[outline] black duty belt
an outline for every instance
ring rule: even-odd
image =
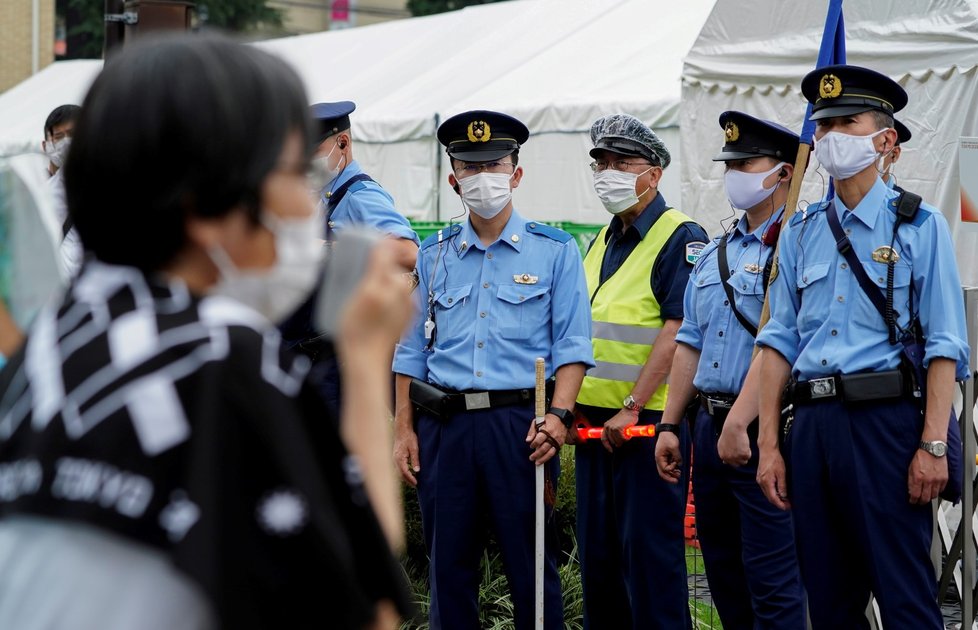
[[[794,404],[809,404],[829,400],[841,400],[845,402],[862,402],[909,397],[912,393],[909,381],[900,370],[889,370],[887,371],[836,375],[804,381],[790,382],[787,392],[787,402]]]
[[[699,395],[701,407],[705,410],[712,416],[723,415],[724,419],[736,400],[736,395],[723,393],[707,393],[701,392]]]
[[[461,412],[482,410],[517,405],[533,404],[535,400],[535,389],[531,388],[507,390],[473,391],[459,391],[449,390],[412,378],[409,393],[411,401],[414,405],[431,414],[446,419]],[[549,379],[546,384],[546,397],[548,401],[553,397],[554,379]]]

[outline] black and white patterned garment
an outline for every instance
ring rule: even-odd
[[[89,262],[59,307],[41,310],[31,329],[25,346],[0,374],[0,518],[28,515],[89,524],[164,551],[175,566],[203,587],[224,628],[360,627],[370,618],[375,601],[388,597],[405,613],[408,607],[403,576],[366,501],[357,466],[339,441],[337,424],[305,381],[309,360],[282,351],[278,333],[252,310],[221,297],[193,298],[182,284],[149,281],[135,269]]]

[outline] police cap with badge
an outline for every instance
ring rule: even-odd
[[[800,140],[798,135],[784,127],[775,123],[759,119],[738,111],[726,111],[719,116],[719,124],[724,134],[724,144],[722,150],[714,157],[712,161],[728,161],[762,157],[769,157],[779,162],[793,163],[797,153]]]
[[[850,65],[834,65],[817,69],[806,75],[801,84],[802,92],[805,97],[812,105],[811,121],[834,117],[849,116],[873,110],[882,112],[891,116],[905,107],[908,101],[907,94],[900,85],[885,75],[869,69]]]
[[[671,155],[659,137],[642,121],[628,114],[615,114],[600,118],[592,124],[590,135],[594,148],[590,150],[589,155],[594,158],[599,158],[601,151],[608,151],[624,155],[645,158],[654,165],[663,168],[668,167],[671,161]]]
[[[314,123],[314,138],[317,145],[331,136],[351,128],[351,124],[349,116],[356,108],[355,102],[347,101],[327,102],[314,104],[310,108],[310,114]]]
[[[446,152],[451,158],[465,162],[488,162],[498,160],[518,150],[529,138],[529,129],[517,119],[502,113],[484,110],[475,110],[457,114],[444,121],[437,130],[437,137],[440,143],[446,147]]]

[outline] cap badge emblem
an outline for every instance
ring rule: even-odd
[[[491,130],[488,122],[477,120],[469,123],[467,130],[467,136],[469,141],[474,143],[479,142],[488,142],[491,138]]]
[[[735,142],[739,139],[740,134],[738,126],[732,121],[728,121],[724,128],[724,133],[726,142],[730,143]]]
[[[822,98],[837,98],[842,92],[843,88],[842,83],[838,77],[832,74],[826,74],[821,78],[819,86],[819,93]]]

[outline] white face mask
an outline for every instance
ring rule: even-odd
[[[343,161],[341,158],[334,167],[329,167],[329,160],[339,144],[334,144],[328,153],[324,156],[311,160],[309,181],[314,190],[317,194],[332,183],[338,176],[342,170],[340,165]]]
[[[639,202],[639,198],[651,190],[651,187],[637,196],[635,192],[635,185],[638,177],[650,171],[652,167],[638,174],[621,171],[610,168],[594,173],[593,185],[596,193],[608,212],[615,215],[622,213]]]
[[[872,140],[887,129],[882,129],[872,134],[864,136],[855,136],[833,131],[825,134],[822,138],[815,141],[815,156],[818,161],[833,178],[840,180],[849,179],[873,164],[879,155]]]
[[[484,172],[457,180],[458,181],[461,198],[465,206],[472,212],[484,219],[490,220],[499,214],[509,203],[512,197],[510,182],[513,176],[502,173],[493,173]]]
[[[218,246],[207,252],[219,270],[220,278],[217,284],[211,289],[211,293],[231,298],[256,310],[273,323],[278,323],[293,312],[310,294],[320,275],[323,246],[319,239],[319,223],[315,215],[305,219],[281,218],[266,214],[261,221],[274,234],[276,259],[272,267],[263,269],[239,269],[224,250]]]
[[[724,179],[726,193],[731,206],[739,210],[746,210],[752,208],[771,196],[778,187],[777,183],[770,188],[764,188],[763,183],[766,178],[787,163],[781,162],[769,171],[760,173],[750,173],[732,169],[726,171]]]
[[[46,144],[46,152],[52,164],[59,169],[63,166],[65,158],[71,145],[71,137],[66,137],[59,141],[53,140]]]

